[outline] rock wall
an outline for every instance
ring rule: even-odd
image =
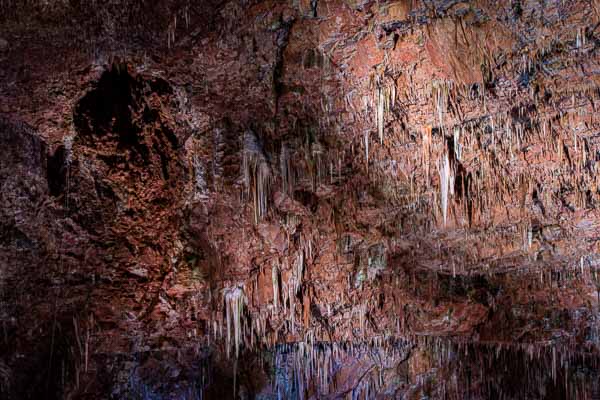
[[[594,398],[598,393],[598,233],[599,87],[600,5],[596,0],[428,1],[168,1],[121,0],[104,3],[54,2],[0,3],[0,141],[5,151],[0,163],[0,395],[9,398],[334,398],[543,398]]]

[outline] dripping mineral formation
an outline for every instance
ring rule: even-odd
[[[285,0],[219,0],[5,1],[0,1],[0,393],[1,399],[600,399],[600,3],[596,0]]]

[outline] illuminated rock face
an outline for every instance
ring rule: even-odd
[[[0,398],[423,398],[596,398],[600,392],[598,372],[598,298],[600,266],[598,192],[600,69],[600,5],[589,1],[308,1],[154,2],[124,0],[94,7],[58,2],[0,3],[0,157]]]

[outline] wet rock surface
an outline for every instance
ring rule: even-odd
[[[597,189],[600,9],[596,1],[262,1],[154,2],[123,0],[88,7],[76,2],[0,3],[0,227],[0,398],[152,398],[594,398],[598,396],[599,193]]]

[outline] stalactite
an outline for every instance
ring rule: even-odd
[[[385,115],[395,106],[396,90],[396,82],[389,78],[387,78],[382,74],[376,76],[372,82],[374,85],[374,95],[376,111],[376,115],[375,115],[377,131],[380,143],[383,144],[384,131],[385,125]]]
[[[459,161],[461,160],[462,152],[462,147],[460,143],[461,128],[456,127],[454,128],[453,141],[455,156],[456,160]]]
[[[272,270],[272,274],[273,296],[273,304],[276,310],[278,307],[278,302],[280,290],[279,289],[279,272],[277,266],[273,265]]]
[[[369,131],[365,129],[364,136],[365,155],[366,161],[366,165],[367,171],[368,173],[369,159]]]
[[[438,169],[440,180],[441,203],[444,225],[446,225],[447,221],[448,200],[449,196],[450,172],[450,167],[449,160],[447,152],[445,152],[442,159],[438,164]]]
[[[523,249],[526,253],[527,252],[529,251],[532,245],[533,234],[532,231],[531,225],[528,223],[524,225],[523,230]]]
[[[304,271],[304,252],[302,249],[297,256],[296,264],[296,268],[294,277],[295,279],[294,294],[296,295],[300,293]]]
[[[432,136],[431,127],[427,126],[423,133],[422,142],[422,163],[425,173],[425,181],[428,185],[429,182],[430,170],[430,160],[431,152]]]
[[[377,89],[377,127],[380,144],[383,144],[384,116],[384,97],[383,90],[380,85]]]
[[[323,176],[323,171],[326,171],[326,165],[324,162],[325,150],[321,144],[317,142],[311,144],[311,150],[310,154],[311,158],[311,161],[314,166],[313,176],[311,177],[311,181],[313,190],[315,190],[321,183]]]
[[[291,163],[291,159],[289,151],[286,145],[282,144],[280,155],[280,173],[282,181],[282,191],[288,194],[292,194],[294,189],[293,172]]]

